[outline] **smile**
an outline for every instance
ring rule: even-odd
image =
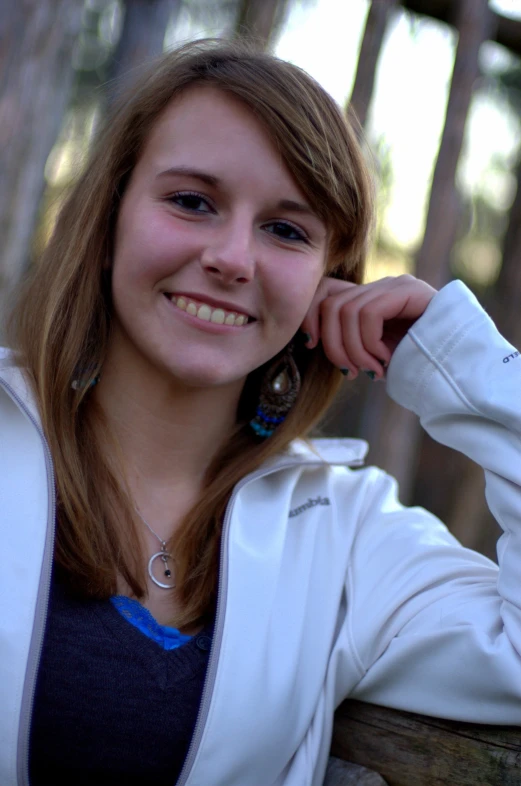
[[[215,308],[206,303],[195,301],[187,297],[182,296],[168,295],[169,298],[174,305],[188,314],[206,322],[210,322],[216,324],[232,326],[241,326],[247,324],[251,319],[245,314],[226,310],[222,308]]]

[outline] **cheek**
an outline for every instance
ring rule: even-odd
[[[311,265],[309,269],[302,266],[297,271],[291,271],[292,275],[287,274],[279,277],[278,281],[273,281],[271,289],[273,298],[277,303],[277,312],[279,319],[284,325],[288,325],[296,330],[304,319],[310,307],[322,276],[322,268],[318,269]]]
[[[129,284],[133,282],[145,284],[154,283],[175,270],[180,261],[185,243],[162,216],[143,214],[136,218],[123,216],[117,232],[114,254],[113,274],[116,281],[114,283],[124,280]]]

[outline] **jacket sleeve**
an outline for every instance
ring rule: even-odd
[[[387,390],[394,400],[416,413],[426,431],[436,440],[462,452],[485,469],[487,504],[503,531],[498,544],[499,567],[480,555],[461,546],[435,517],[420,508],[404,508],[398,501],[395,482],[380,470],[373,473],[360,527],[352,551],[348,580],[351,602],[347,620],[362,676],[351,697],[420,713],[475,722],[521,725],[521,356],[498,332],[493,323],[466,286],[455,280],[436,294],[425,312],[397,347],[388,370]]]

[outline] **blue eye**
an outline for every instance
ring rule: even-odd
[[[198,213],[208,213],[212,211],[208,201],[204,196],[195,192],[178,192],[169,196],[169,201],[186,210]]]
[[[303,242],[307,243],[308,241],[305,233],[289,222],[278,221],[267,225],[266,226],[267,231],[284,240]]]

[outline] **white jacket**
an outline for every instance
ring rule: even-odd
[[[299,443],[237,485],[225,517],[215,634],[199,716],[192,743],[178,786],[321,786],[328,757],[334,710],[346,696],[416,712],[476,722],[521,725],[521,358],[501,335],[462,282],[453,282],[440,291],[397,348],[388,371],[387,391],[396,401],[417,413],[425,429],[437,440],[467,454],[485,468],[488,504],[504,532],[498,547],[500,566],[460,546],[437,519],[421,508],[404,508],[397,499],[395,481],[377,468],[358,469],[366,444],[353,440],[318,444],[320,456]],[[52,465],[23,376],[5,355],[0,370],[0,785],[26,786],[31,706],[45,621],[53,545],[54,499]]]

